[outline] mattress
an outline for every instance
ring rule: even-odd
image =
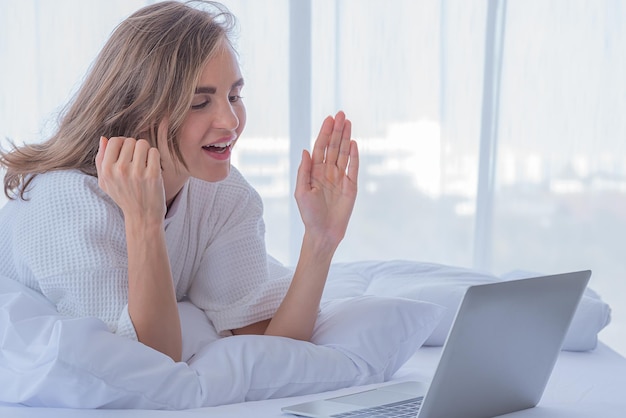
[[[206,321],[206,317],[189,303],[180,303],[184,348],[188,362],[174,363],[165,356],[140,344],[113,335],[96,318],[62,318],[36,294],[11,280],[0,278],[0,417],[244,417],[287,417],[280,407],[309,400],[346,394],[367,388],[408,380],[429,380],[436,368],[444,341],[464,292],[470,285],[534,276],[532,272],[514,271],[500,277],[484,272],[451,266],[402,260],[341,263],[332,265],[312,343],[274,337],[254,336],[219,337]],[[515,417],[623,417],[626,405],[626,359],[598,341],[597,333],[610,323],[610,308],[589,286],[579,305],[543,398],[537,407],[506,416]]]

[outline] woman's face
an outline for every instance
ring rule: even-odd
[[[166,196],[168,201],[174,198],[189,177],[193,177],[210,182],[216,182],[225,179],[230,171],[230,160],[232,149],[244,128],[246,120],[246,110],[240,95],[243,87],[243,80],[236,55],[227,41],[222,41],[215,54],[208,62],[201,73],[193,98],[191,108],[180,129],[178,137],[180,151],[188,168],[178,163],[178,172],[173,165],[173,157],[167,151],[167,146],[160,145]]]

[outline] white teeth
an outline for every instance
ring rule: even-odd
[[[204,147],[206,148],[211,147],[222,148],[229,147],[235,141],[229,141],[227,142],[223,143],[219,143],[211,144]]]

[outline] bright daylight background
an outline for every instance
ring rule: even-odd
[[[309,146],[325,116],[343,108],[354,123],[353,136],[359,140],[362,159],[360,194],[348,234],[335,260],[408,259],[484,269],[499,274],[518,269],[549,273],[592,268],[591,286],[613,307],[613,322],[599,337],[626,356],[626,251],[626,2],[619,0],[392,0],[383,2],[372,0],[224,0],[241,22],[237,43],[246,82],[244,94],[250,120],[233,161],[265,197],[268,249],[285,263],[293,262],[302,232],[291,194],[301,148]],[[5,147],[7,137],[18,143],[41,141],[54,129],[55,118],[115,25],[149,0],[0,0],[0,139]]]

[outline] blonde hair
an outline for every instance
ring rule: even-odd
[[[100,136],[110,137],[121,136],[147,139],[153,147],[158,147],[158,135],[167,135],[168,150],[179,163],[185,164],[179,149],[177,133],[191,105],[193,93],[204,65],[224,40],[230,42],[230,36],[235,24],[235,17],[221,4],[208,1],[194,1],[203,7],[195,7],[175,1],[166,1],[147,6],[137,11],[118,25],[92,65],[83,84],[61,115],[57,132],[43,143],[12,147],[8,152],[0,151],[0,164],[6,168],[4,191],[9,199],[22,198],[34,176],[53,170],[78,169],[87,174],[97,176],[94,159],[97,152]],[[159,132],[159,125],[166,120],[167,132]]]

